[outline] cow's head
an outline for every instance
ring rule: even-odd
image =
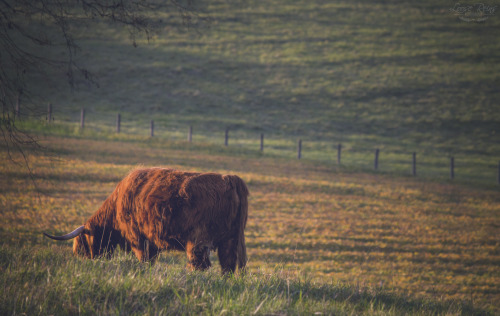
[[[73,253],[76,255],[92,259],[103,255],[110,255],[118,244],[123,244],[122,247],[127,250],[129,248],[119,233],[113,230],[107,229],[103,229],[99,227],[91,229],[83,225],[82,225],[70,233],[62,236],[55,236],[44,233],[44,235],[52,239],[59,240],[67,240],[74,239],[73,248]]]

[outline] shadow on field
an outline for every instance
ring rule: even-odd
[[[459,274],[467,272],[466,267],[477,266],[497,266],[500,264],[499,260],[493,257],[489,258],[460,257],[454,249],[447,250],[443,249],[437,250],[431,247],[422,247],[416,248],[410,245],[389,246],[383,247],[368,245],[345,245],[333,242],[329,243],[316,242],[312,243],[303,242],[293,243],[289,243],[267,242],[263,244],[259,243],[254,243],[250,241],[246,243],[249,249],[260,249],[273,250],[270,254],[269,250],[262,254],[257,251],[251,255],[251,259],[260,262],[266,262],[279,264],[289,262],[298,263],[317,262],[320,267],[320,262],[336,260],[343,262],[361,262],[365,263],[374,262],[380,262],[382,255],[385,261],[395,260],[403,254],[406,254],[405,260],[415,264],[423,264],[429,266],[446,266],[445,270],[449,272],[453,271]],[[444,254],[456,254],[457,256],[444,256]],[[487,273],[486,267],[483,273]]]

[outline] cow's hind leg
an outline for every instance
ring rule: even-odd
[[[233,273],[235,272],[237,260],[237,239],[229,239],[220,243],[218,247],[218,256],[222,271],[222,274]]]

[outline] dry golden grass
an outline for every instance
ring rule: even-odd
[[[28,157],[33,168],[34,182],[30,180],[24,167],[7,162],[7,151],[1,150],[0,204],[1,212],[0,237],[3,243],[19,243],[19,237],[33,244],[50,245],[41,235],[42,231],[63,232],[83,223],[99,206],[121,178],[131,169],[139,165],[152,166],[166,166],[180,169],[239,174],[250,187],[250,216],[246,232],[250,270],[275,271],[277,266],[290,275],[299,277],[306,274],[315,281],[327,283],[343,282],[364,287],[381,287],[396,292],[436,298],[465,300],[498,312],[500,299],[500,195],[498,190],[483,190],[446,183],[426,182],[411,178],[396,178],[383,175],[345,173],[332,167],[303,160],[270,159],[264,156],[244,157],[224,148],[200,149],[188,144],[155,141],[135,142],[103,141],[54,137],[41,140],[52,151]]]

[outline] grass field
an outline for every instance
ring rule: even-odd
[[[188,126],[193,124],[195,140],[221,144],[225,128],[231,128],[231,144],[252,142],[257,147],[260,133],[265,133],[269,152],[293,158],[298,138],[304,141],[304,156],[332,162],[338,142],[344,145],[346,165],[367,169],[371,168],[375,148],[381,149],[381,171],[410,174],[411,152],[417,152],[420,164],[419,175],[437,177],[441,180],[448,178],[449,157],[454,155],[457,166],[456,180],[476,184],[495,184],[500,151],[499,141],[500,129],[500,64],[498,60],[498,16],[492,16],[483,23],[465,23],[449,11],[455,4],[449,1],[421,1],[417,4],[411,1],[383,2],[355,1],[211,1],[202,8],[201,17],[209,17],[211,21],[192,28],[183,27],[175,12],[160,15],[166,27],[149,42],[138,39],[139,48],[133,47],[127,30],[105,24],[98,24],[72,29],[82,49],[76,58],[97,77],[99,88],[80,82],[76,91],[64,89],[65,69],[44,78],[33,78],[37,99],[36,111],[44,117],[49,102],[53,104],[55,122],[79,122],[80,108],[86,108],[88,126],[100,130],[113,130],[117,112],[122,114],[122,133],[147,134],[150,120],[154,118],[158,134],[172,138],[185,139]]]
[[[349,314],[470,314],[497,313],[500,307],[499,198],[498,191],[384,175],[344,172],[313,162],[261,157],[250,157],[222,146],[195,147],[188,143],[145,139],[141,142],[49,137],[41,140],[52,152],[30,157],[39,194],[21,166],[2,164],[0,190],[2,214],[1,236],[2,304],[4,313],[115,313],[200,313],[219,314],[224,312],[250,314],[262,303],[258,313],[310,314],[315,312]],[[57,244],[42,237],[42,230],[60,234],[79,225],[95,211],[121,178],[137,165],[173,167],[186,170],[238,173],[247,183],[251,192],[249,221],[246,231],[250,273],[245,279],[224,279],[217,276],[220,270],[213,255],[215,265],[207,275],[187,273],[183,268],[186,262],[183,254],[166,253],[155,266],[141,265],[130,256],[118,255],[110,261],[104,260],[91,261],[72,258],[70,243]]]
[[[74,91],[66,87],[66,69],[48,70],[46,77],[26,77],[32,89],[31,105],[23,98],[19,127],[38,137],[45,150],[28,153],[34,179],[29,178],[21,157],[14,157],[20,165],[10,163],[5,145],[0,142],[0,314],[296,314],[441,315],[500,314],[500,198],[497,176],[500,153],[500,63],[498,58],[500,17],[495,14],[482,23],[465,23],[450,11],[456,3],[445,1],[234,1],[215,0],[201,6],[200,23],[189,28],[182,24],[175,12],[157,14],[165,26],[149,43],[139,38],[134,48],[127,30],[100,22],[71,29],[82,49],[75,58],[96,76],[99,88],[81,80]],[[246,277],[220,278],[217,264],[207,273],[187,273],[183,254],[166,254],[152,267],[122,253],[109,260],[83,260],[72,257],[70,244],[56,244],[41,237],[43,230],[61,234],[83,223],[100,205],[121,178],[138,165],[239,174],[250,187],[250,216],[246,233],[250,271]],[[411,177],[411,153],[417,152],[417,178]],[[53,104],[53,124],[44,122],[48,103]],[[449,157],[455,157],[455,180],[449,180]],[[303,139],[303,160],[296,160],[297,140]],[[85,130],[78,129],[81,107],[86,109]],[[379,171],[373,171],[373,153],[380,148]],[[342,166],[336,164],[336,146],[342,142]],[[46,54],[58,60],[65,53],[57,47]],[[114,133],[117,113],[122,115],[121,134]],[[194,127],[193,143],[185,142],[189,124]],[[259,134],[265,133],[265,152],[259,152]],[[155,119],[155,138],[149,138],[149,121]],[[230,128],[229,147],[223,146],[225,128]]]

